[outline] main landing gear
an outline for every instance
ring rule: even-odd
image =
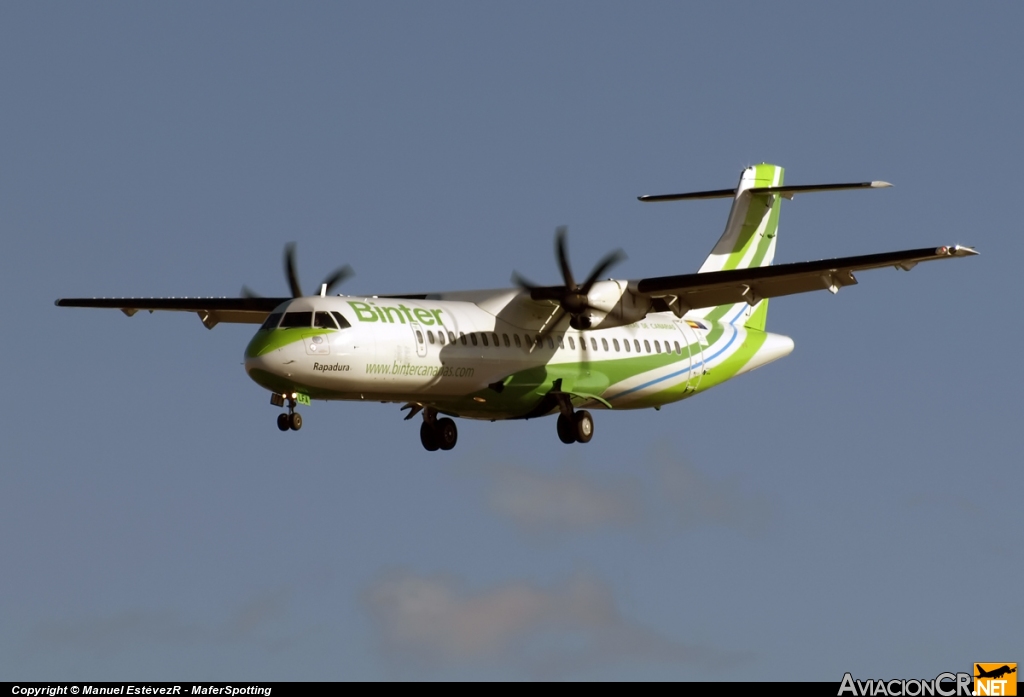
[[[569,410],[568,414],[564,412],[559,414],[557,421],[557,431],[559,439],[565,444],[580,443],[587,443],[593,438],[594,424],[591,414],[585,410],[574,411]]]
[[[451,419],[446,417],[438,419],[436,410],[427,407],[423,412],[423,420],[420,430],[421,443],[427,451],[450,450],[456,445],[458,434],[455,422]]]
[[[280,431],[284,432],[290,430],[297,431],[301,429],[302,425],[302,417],[295,409],[297,402],[293,397],[274,394],[271,399],[271,403],[275,406],[284,406],[287,400],[288,412],[279,414],[277,418],[277,425]]]
[[[566,444],[590,442],[593,436],[594,424],[591,414],[585,410],[574,411],[570,394],[562,390],[562,381],[559,377],[553,384],[547,397],[553,398],[558,407],[560,413],[557,419],[557,433],[560,440]]]

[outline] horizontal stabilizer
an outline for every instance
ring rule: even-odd
[[[826,191],[848,190],[892,187],[890,183],[882,181],[873,181],[869,182],[805,185],[758,187],[744,189],[753,195],[760,195],[779,194],[786,198],[790,198],[797,193],[806,193]],[[655,202],[735,197],[737,189],[724,189],[719,190],[661,195],[649,195],[639,196],[638,200],[645,202]]]

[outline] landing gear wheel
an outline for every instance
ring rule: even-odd
[[[302,418],[300,414],[296,412],[292,412],[288,417],[289,425],[292,430],[297,431],[301,429],[302,425]]]
[[[455,422],[449,418],[442,418],[436,422],[434,430],[435,432],[435,438],[439,448],[443,450],[451,450],[456,445],[458,434]]]
[[[589,412],[585,410],[576,411],[574,416],[575,426],[575,434],[577,442],[586,443],[590,441],[593,437],[594,425],[593,420]]]
[[[576,442],[576,430],[574,421],[563,414],[559,414],[557,421],[557,431],[559,439],[566,444],[571,444]]]
[[[425,421],[421,424],[420,433],[421,442],[426,451],[435,451],[439,449],[438,434],[433,426]]]
[[[280,431],[285,431],[289,430],[290,426],[290,421],[288,413],[280,413],[277,418],[277,425]]]

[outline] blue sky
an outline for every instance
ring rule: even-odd
[[[6,4],[0,6],[0,282],[8,307],[2,352],[7,397],[0,406],[0,674],[8,679],[278,680],[363,678],[808,679],[927,677],[982,661],[1020,661],[1021,484],[1020,325],[1012,310],[1023,249],[1020,215],[1022,10],[1018,4],[773,4],[588,3]],[[305,409],[302,433],[278,433],[267,393],[247,379],[240,361],[252,327],[223,325],[208,332],[195,316],[54,308],[57,296],[235,295],[244,283],[266,294],[285,294],[281,248],[294,240],[306,288],[344,262],[357,269],[345,292],[375,294],[505,286],[514,269],[542,283],[556,281],[552,231],[568,224],[573,265],[585,270],[616,246],[630,257],[616,272],[631,278],[695,271],[722,231],[728,201],[641,205],[636,194],[732,187],[743,167],[763,160],[785,166],[787,184],[887,179],[892,190],[802,196],[783,206],[777,262],[959,243],[978,246],[978,258],[864,273],[858,287],[773,301],[768,328],[793,337],[797,350],[784,360],[660,412],[598,413],[594,442],[568,449],[557,441],[553,421],[460,424],[459,448],[447,455],[425,453],[395,405],[321,404]]]

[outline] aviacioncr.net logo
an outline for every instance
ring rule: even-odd
[[[1011,697],[1017,695],[1017,663],[974,663],[974,669],[975,687],[974,694],[980,697],[985,697],[997,695],[1001,697]]]
[[[884,680],[878,679],[856,680],[848,671],[844,676],[837,697],[848,695],[856,697],[873,697],[877,696],[906,697],[972,697],[972,677],[970,673],[959,673],[943,672],[932,680],[912,679],[898,679]]]

